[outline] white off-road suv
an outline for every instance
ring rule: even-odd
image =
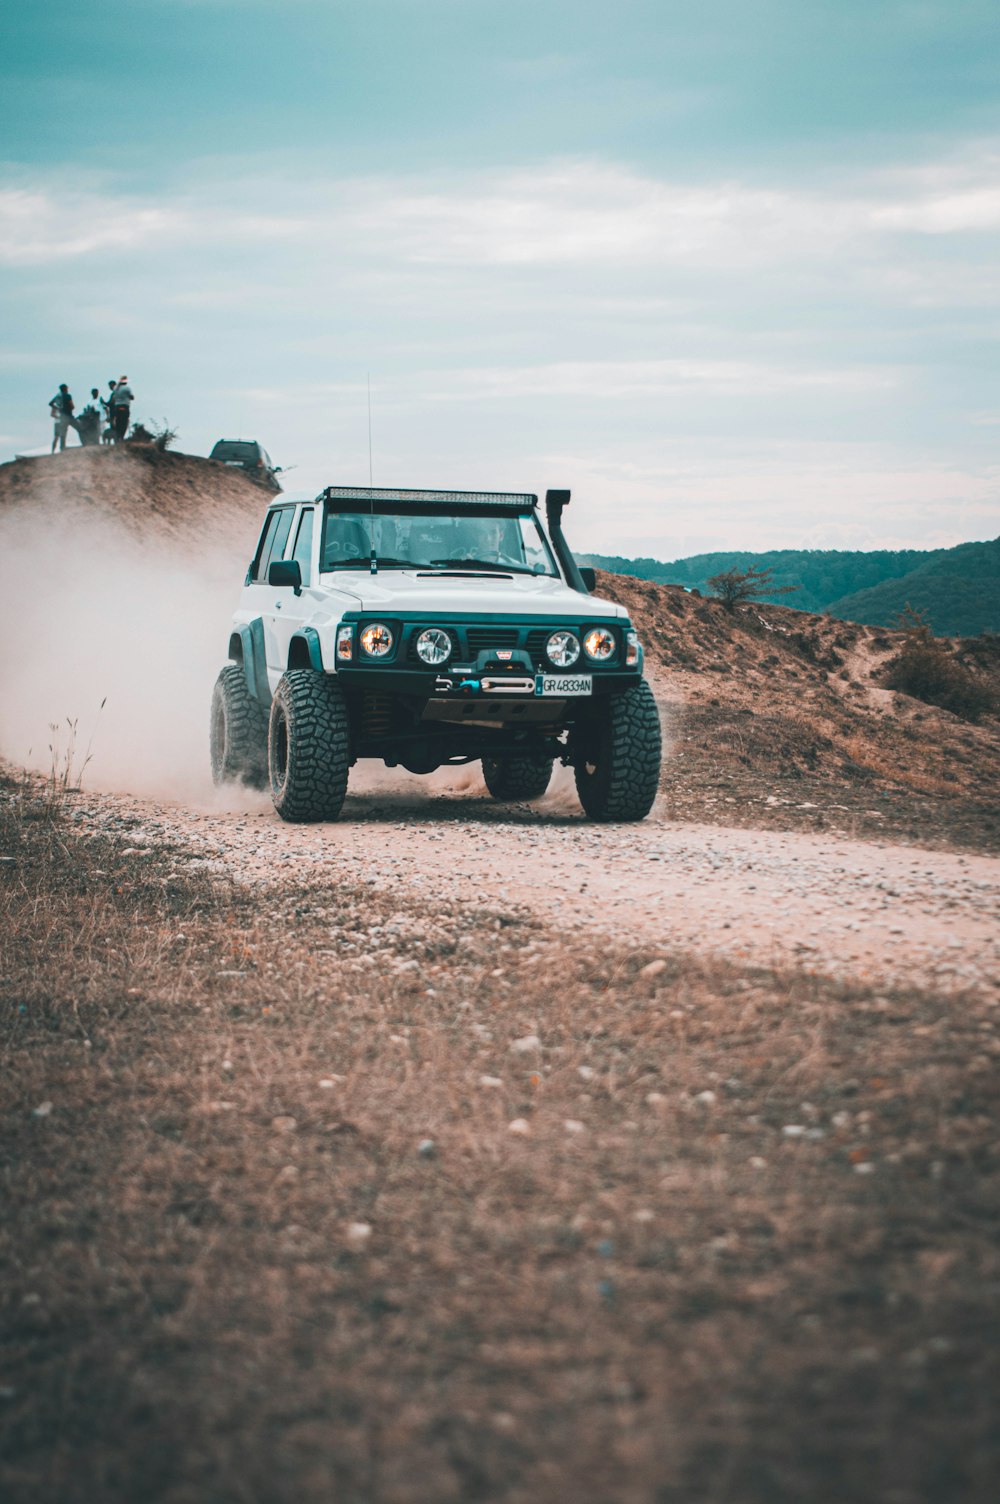
[[[278,500],[269,508],[232,625],[228,664],[216,680],[211,711],[211,760],[214,779],[269,787],[276,810],[286,821],[333,821],[341,812],[352,764],[367,757],[420,773],[480,759],[489,794],[504,802],[534,800],[546,792],[555,759],[572,767],[585,813],[603,821],[635,821],[648,815],[658,788],[662,740],[656,706],[643,674],[643,650],[624,607],[590,595],[594,573],[577,567],[560,527],[569,491],[548,491],[543,526],[536,495],[399,490],[330,486],[311,502]]]

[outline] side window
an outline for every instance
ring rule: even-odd
[[[264,527],[252,568],[250,578],[254,581],[258,582],[266,579],[266,562],[269,558],[275,532],[281,517],[281,512],[277,510],[270,512]]]
[[[289,534],[294,513],[294,508],[285,508],[275,514],[276,524],[268,546],[261,556],[259,578],[261,582],[266,583],[269,564],[282,558]]]
[[[303,585],[309,585],[311,581],[311,568],[314,508],[306,508],[302,512],[294,547],[293,558],[299,562],[300,566]]]

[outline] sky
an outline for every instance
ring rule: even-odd
[[[137,396],[134,417],[178,429],[178,448],[205,455],[218,437],[255,437],[268,449],[294,495],[370,478],[380,485],[535,491],[572,487],[566,530],[577,549],[670,558],[713,549],[937,547],[1000,533],[1000,5],[988,0],[591,0],[141,0],[130,5],[53,1],[7,10],[0,49],[0,461],[49,446],[48,399],[65,380],[81,407],[91,387],[126,373]]]

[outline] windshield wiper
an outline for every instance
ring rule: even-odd
[[[471,558],[461,559],[431,559],[430,564],[435,567],[478,568],[493,572],[534,574],[533,570],[514,565],[507,565]]]

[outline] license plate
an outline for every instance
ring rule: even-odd
[[[588,695],[592,693],[593,678],[589,675],[567,675],[539,675],[536,679],[536,695],[547,697],[571,697]]]

